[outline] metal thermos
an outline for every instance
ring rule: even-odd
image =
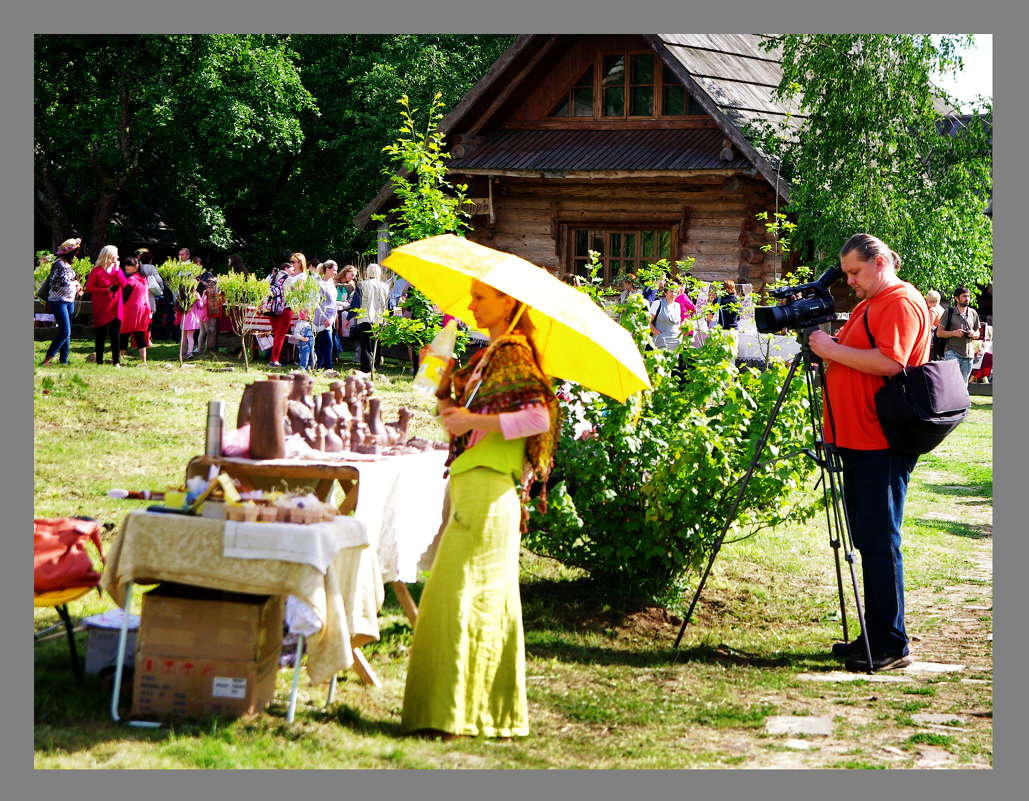
[[[219,400],[209,400],[208,409],[205,448],[205,456],[215,458],[221,456],[221,452],[223,421],[223,402]]]

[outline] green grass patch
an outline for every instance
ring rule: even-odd
[[[254,718],[181,720],[156,730],[130,728],[109,720],[109,697],[95,675],[75,684],[64,638],[36,644],[34,684],[34,767],[42,769],[529,769],[673,770],[778,767],[784,758],[810,767],[867,770],[900,767],[895,751],[923,744],[946,747],[959,768],[992,764],[992,667],[989,642],[973,653],[965,642],[953,658],[977,657],[963,674],[920,676],[897,683],[811,681],[811,676],[841,669],[828,646],[843,635],[835,561],[822,519],[806,525],[766,530],[722,548],[679,649],[673,646],[689,596],[663,610],[594,586],[585,573],[523,550],[521,583],[531,735],[508,742],[419,740],[398,734],[412,627],[389,589],[379,618],[380,640],[363,647],[383,686],[366,688],[351,671],[340,676],[334,702],[326,707],[326,686],[312,686],[302,672],[295,722],[285,723],[292,672],[280,671],[271,708]],[[88,515],[108,526],[107,545],[127,512],[148,503],[107,499],[109,488],[159,489],[182,482],[188,460],[203,451],[207,401],[222,399],[231,424],[244,386],[265,376],[266,364],[247,371],[224,355],[179,366],[172,346],[156,348],[156,359],[145,368],[131,359],[121,371],[82,363],[93,343],[74,342],[71,368],[35,369],[35,515]],[[985,562],[992,535],[992,468],[979,454],[991,452],[992,398],[976,396],[968,421],[915,468],[907,505],[903,546],[908,594],[908,627],[923,639],[916,647],[940,658],[938,633],[962,613],[961,604],[992,605],[991,579],[972,568]],[[388,364],[375,385],[390,420],[402,404],[414,409],[413,435],[442,439],[426,398],[410,389],[411,370]],[[769,715],[832,717],[832,746],[790,752],[763,731]],[[960,737],[911,730],[912,714],[962,710]],[[110,609],[110,598],[92,593],[71,605],[74,618]],[[858,628],[848,566],[841,563],[850,637]],[[33,622],[37,631],[58,621],[52,609],[36,609]],[[315,391],[326,390],[331,377],[316,374]],[[990,630],[992,615],[979,612],[981,631]],[[34,343],[37,365],[47,343]],[[417,602],[422,584],[410,587]]]

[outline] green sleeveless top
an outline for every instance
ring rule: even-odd
[[[476,467],[486,467],[501,473],[509,473],[517,485],[521,481],[525,451],[526,437],[506,440],[501,432],[490,431],[475,445],[461,453],[450,465],[450,475],[455,475]]]

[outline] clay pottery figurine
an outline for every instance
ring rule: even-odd
[[[339,405],[345,403],[344,391],[345,385],[343,381],[336,380],[329,383],[329,390],[333,393],[335,405]]]
[[[316,421],[312,410],[305,403],[290,398],[287,402],[287,415],[291,432],[295,434],[300,434],[306,443],[312,447],[316,447],[317,438]]]
[[[290,399],[303,403],[313,411],[315,407],[311,394],[314,382],[314,378],[303,372],[298,371],[291,374],[292,378],[292,390],[290,394]]]
[[[372,439],[381,445],[386,445],[390,444],[390,438],[381,417],[381,399],[373,397],[368,400],[368,408],[367,421],[370,434]]]
[[[323,450],[330,452],[338,452],[343,450],[343,442],[337,432],[339,420],[333,405],[333,396],[331,392],[324,392],[319,396],[320,404],[320,413],[317,418],[326,431]]]
[[[398,420],[394,422],[390,422],[385,424],[389,432],[396,432],[396,436],[391,435],[391,442],[396,442],[401,443],[407,441],[407,431],[410,420],[413,416],[413,412],[405,406],[401,406],[398,411]]]
[[[286,414],[289,389],[288,385],[280,381],[255,381],[252,386],[250,409],[250,456],[254,459],[279,459],[285,456],[283,419]]]
[[[341,417],[337,419],[337,427],[336,432],[341,442],[341,450],[351,450],[351,439],[350,435],[351,425],[350,426],[351,419],[349,416],[345,419]]]

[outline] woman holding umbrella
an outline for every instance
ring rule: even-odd
[[[444,382],[437,394],[440,418],[451,437],[450,472],[450,511],[431,573],[421,597],[415,626],[403,706],[402,729],[407,732],[496,737],[528,735],[523,635],[518,580],[518,559],[525,500],[533,480],[547,481],[560,424],[557,400],[541,369],[525,304],[476,279],[471,285],[470,309],[479,328],[490,331],[490,344]],[[515,486],[522,484],[521,499]]]

